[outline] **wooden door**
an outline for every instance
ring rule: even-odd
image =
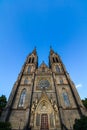
[[[48,121],[48,115],[46,114],[42,114],[41,117],[41,130],[49,130]]]

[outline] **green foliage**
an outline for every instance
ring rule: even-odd
[[[7,100],[5,95],[2,95],[0,98],[0,117],[1,115],[1,114],[7,103]]]
[[[84,99],[86,100],[82,100],[83,105],[86,107],[87,110],[87,98]]]
[[[87,117],[86,116],[82,116],[81,119],[77,119],[76,118],[75,123],[73,127],[74,130],[87,130]]]
[[[0,122],[0,130],[11,130],[11,124],[8,122]]]

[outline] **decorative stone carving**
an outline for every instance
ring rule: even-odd
[[[38,68],[38,57],[35,50],[31,53],[28,56],[25,63],[24,64],[15,84],[13,88],[7,105],[3,112],[2,116],[0,119],[2,121],[7,121],[11,123],[12,129],[13,130],[19,130],[19,129],[23,130],[24,128],[28,128],[32,130],[42,130],[42,125],[46,127],[47,126],[49,130],[62,130],[61,126],[63,123],[66,127],[68,129],[72,128],[75,118],[80,118],[82,114],[87,115],[87,113],[84,108],[82,104],[78,94],[75,88],[75,86],[72,82],[59,56],[52,49],[50,50],[49,61],[49,67],[44,63],[42,63]],[[21,100],[23,105],[20,106],[24,106],[19,108],[18,106],[20,99],[21,93],[23,89],[26,89],[26,98],[24,99],[25,103]],[[65,94],[62,96],[64,90],[61,88],[66,88],[67,95]],[[24,79],[26,79],[26,77],[29,82],[24,84]],[[70,104],[68,108],[68,103],[68,95],[69,97]],[[60,83],[60,76],[63,80],[63,83],[61,80],[61,86]],[[72,122],[70,126],[69,117]],[[56,66],[60,66],[57,69]],[[66,104],[64,104],[64,99],[65,101],[66,103]],[[20,125],[20,121],[21,123],[21,127],[19,127]],[[28,69],[29,65],[31,68]],[[72,115],[71,113],[73,113],[73,117]],[[19,120],[22,119],[22,121]],[[26,72],[28,71],[29,73]]]
[[[33,100],[32,108],[31,109],[31,113],[34,113],[35,109],[35,102]]]
[[[37,113],[36,116],[36,126],[40,126],[40,114]]]
[[[54,125],[54,114],[52,112],[50,115],[50,125],[53,129]]]
[[[31,117],[30,127],[32,128],[34,125],[34,114],[32,114]]]
[[[32,109],[31,107],[31,111],[33,114],[37,106],[38,102],[38,94],[36,98],[34,102],[33,100]]]
[[[57,106],[55,101],[54,100],[53,106],[55,111],[57,112],[58,110]]]
[[[38,94],[35,100],[35,109],[37,107],[38,101]]]
[[[53,98],[51,94],[50,101],[53,107]]]

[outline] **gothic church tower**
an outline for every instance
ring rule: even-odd
[[[80,118],[83,114],[86,114],[85,109],[81,101],[77,91],[74,84],[70,78],[70,77],[66,70],[64,65],[61,60],[58,54],[56,53],[51,49],[50,48],[49,63],[49,67],[43,62],[40,66],[39,68],[38,65],[38,58],[36,50],[36,48],[27,58],[25,63],[24,64],[16,82],[14,85],[11,93],[6,107],[2,115],[1,120],[4,121],[8,121],[11,123],[12,127],[13,130],[64,130],[73,130],[73,125],[76,118]]]

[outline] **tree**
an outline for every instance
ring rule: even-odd
[[[73,127],[74,130],[87,130],[87,117],[86,116],[82,116],[81,119],[77,119],[76,118],[75,123]]]
[[[7,103],[7,100],[5,95],[2,95],[0,98],[0,117],[1,115],[1,114]]]
[[[82,99],[82,102],[86,109],[87,109],[87,99],[86,97],[83,101]]]
[[[7,100],[5,95],[1,95],[3,96],[0,96],[0,117],[1,115],[1,114],[7,103]],[[0,130],[11,130],[11,124],[8,122],[0,122]]]

